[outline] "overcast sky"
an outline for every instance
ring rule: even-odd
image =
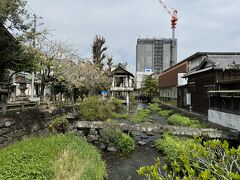
[[[44,27],[50,29],[55,39],[62,40],[74,45],[78,49],[81,57],[91,57],[91,44],[96,33],[105,37],[108,48],[107,54],[114,56],[114,63],[123,62],[129,62],[134,70],[135,67],[137,37],[171,37],[170,17],[160,4],[158,0],[28,0],[30,7],[39,15],[43,17]],[[240,45],[240,0],[164,0],[168,5],[178,10],[179,21],[177,25],[176,34],[178,41],[178,62],[184,59],[194,53],[200,51],[239,51]]]

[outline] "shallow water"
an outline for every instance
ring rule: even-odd
[[[158,134],[150,135],[150,136],[142,132],[132,132],[133,135],[135,140],[136,146],[135,150],[131,153],[129,154],[124,154],[117,152],[108,152],[104,151],[102,152],[102,156],[105,161],[107,166],[108,176],[108,180],[127,180],[128,178],[131,180],[142,180],[145,178],[138,175],[136,171],[137,170],[142,166],[150,165],[154,164],[156,159],[162,155],[152,147],[153,142],[161,136]],[[137,110],[146,108],[146,105],[140,102],[135,110],[135,113]],[[137,145],[139,140],[147,143],[143,146]],[[163,118],[159,120],[154,118],[153,119],[159,123],[165,122]]]
[[[103,157],[107,165],[108,173],[108,179],[111,180],[125,180],[130,176],[131,176],[133,180],[143,180],[144,178],[137,175],[136,170],[140,168],[141,166],[150,165],[154,164],[156,157],[160,157],[160,153],[159,153],[154,149],[151,147],[143,147],[137,146],[134,152],[130,154],[127,156],[122,154],[114,153],[104,153]]]
[[[132,180],[143,180],[144,178],[140,176],[137,175],[136,170],[140,168],[142,166],[151,165],[155,163],[156,158],[161,156],[161,154],[154,149],[151,145],[154,139],[155,139],[159,136],[151,136],[147,138],[149,139],[143,139],[147,144],[143,146],[137,145],[134,151],[128,155],[117,152],[102,152],[103,159],[104,159],[107,165],[108,175],[108,179],[111,180],[127,180],[128,176],[132,178]],[[142,133],[138,135],[141,137],[148,137]],[[136,138],[137,142],[140,138]]]

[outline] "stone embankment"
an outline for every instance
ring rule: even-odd
[[[184,136],[198,136],[210,138],[216,138],[232,140],[238,140],[239,138],[239,132],[237,131],[227,131],[209,128],[193,128],[178,126],[167,125],[157,124],[133,124],[125,122],[126,123],[119,123],[115,125],[120,126],[123,130],[128,131],[136,131],[152,133],[162,133],[167,132],[175,135]],[[101,129],[109,125],[111,125],[111,123],[105,122],[97,122],[83,121],[79,121],[75,123],[75,128],[80,130],[83,129],[87,128],[92,129]]]
[[[50,133],[48,126],[52,116],[63,113],[65,111],[64,109],[60,110],[55,108],[49,109],[41,109],[35,108],[37,109],[33,109],[22,112],[17,112],[13,113],[7,117],[0,117],[0,148],[5,147],[10,144],[22,139],[25,139],[31,137],[47,135]]]

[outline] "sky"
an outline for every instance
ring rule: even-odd
[[[91,44],[96,34],[102,35],[106,40],[106,46],[108,47],[107,54],[113,56],[114,63],[127,62],[131,65],[132,69],[135,69],[136,55],[136,48],[137,38],[154,37],[159,37],[170,38],[172,33],[170,22],[171,17],[161,5],[158,0],[50,0],[28,0],[29,7],[36,13],[44,19],[38,21],[45,24],[37,28],[48,28],[54,39],[64,41],[78,49],[79,55],[83,58],[91,58]],[[178,17],[179,19],[176,30],[176,37],[178,41],[178,62],[199,51],[239,51],[240,45],[240,14],[239,8],[240,4],[240,0],[163,0],[166,4],[178,10]]]

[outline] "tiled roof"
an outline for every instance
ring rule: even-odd
[[[213,56],[209,56],[208,60],[212,61],[213,63],[212,67],[215,69],[235,69],[239,64],[240,66],[240,55],[213,55],[215,56],[211,55]]]
[[[198,66],[185,75],[183,76],[185,77],[198,73],[206,71],[213,69],[223,69],[221,70],[230,69],[239,69],[240,71],[240,53],[232,54],[215,54],[211,53],[213,54],[208,55],[208,57],[203,60],[199,66]]]

